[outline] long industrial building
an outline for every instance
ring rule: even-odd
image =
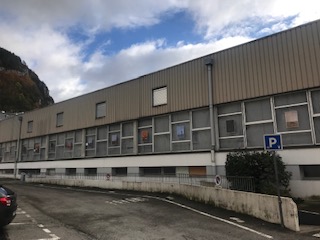
[[[222,51],[217,52],[116,85],[43,108],[5,119],[0,121],[0,175],[8,175],[23,172],[57,174],[106,174],[114,176],[135,174],[144,175],[157,174],[224,175],[226,157],[229,152],[240,150],[255,150],[259,151],[264,149],[264,134],[282,134],[283,149],[279,153],[286,165],[288,170],[292,172],[291,191],[294,196],[304,196],[317,195],[320,191],[320,22],[319,20]]]

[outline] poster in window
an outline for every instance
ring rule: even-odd
[[[86,148],[89,149],[91,149],[95,147],[94,144],[94,138],[93,137],[89,137],[87,140],[86,144]]]
[[[73,149],[73,140],[71,139],[67,139],[65,142],[65,149],[68,151],[72,151]]]
[[[183,125],[177,125],[176,130],[177,132],[177,136],[179,140],[181,140],[185,139],[185,126]]]
[[[141,138],[144,143],[147,142],[148,142],[149,138],[149,134],[148,130],[142,130],[141,133]]]
[[[34,153],[40,153],[40,144],[38,143],[34,143]]]
[[[286,113],[285,111],[285,116],[286,128],[289,129],[298,128],[299,126],[298,116],[298,112],[296,111],[287,111]]]
[[[119,143],[118,134],[112,134],[111,137],[111,142],[112,146],[116,146],[120,144]]]

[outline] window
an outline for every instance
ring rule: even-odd
[[[320,179],[320,165],[300,165],[301,173],[302,171],[304,179]]]
[[[115,176],[127,176],[127,167],[120,167],[116,168],[112,168],[112,175]]]
[[[153,106],[158,106],[167,104],[167,87],[161,87],[163,88],[154,89],[153,92]]]
[[[209,110],[207,107],[206,109],[202,109],[193,111],[192,114],[192,149],[195,150],[207,150],[211,148],[211,141],[210,120],[210,115]]]
[[[152,118],[148,118],[146,119],[142,119],[138,121],[138,152],[141,153],[150,153],[153,151],[152,148],[153,137],[152,128],[153,130],[152,123]]]
[[[155,130],[154,137],[154,151],[157,152],[166,152],[170,151],[170,139],[169,120],[169,115],[167,115],[165,116],[155,117],[154,120],[154,126]]]
[[[63,126],[63,112],[59,113],[56,115],[56,126],[58,127]]]
[[[33,131],[33,121],[28,121],[27,128],[27,132],[30,133]]]
[[[101,118],[106,116],[106,102],[100,102],[102,103],[97,103],[96,106],[96,118]]]
[[[316,143],[319,144],[320,144],[320,90],[316,90],[311,92],[312,105],[312,109],[314,126],[315,133],[316,139]]]
[[[297,93],[292,93],[280,95],[274,97],[275,109],[275,115],[277,123],[277,132],[282,134],[283,146],[303,145],[312,144],[312,140],[310,124],[308,104],[307,99],[306,92],[295,92]]]
[[[121,125],[119,124],[114,124],[109,126],[109,133],[108,150],[108,154],[111,155],[119,155],[120,153],[120,139]]]
[[[264,147],[263,136],[266,134],[274,134],[273,121],[270,98],[266,98],[262,99],[245,102],[245,117],[246,123],[245,121],[246,129],[246,146],[250,148],[251,147]]]
[[[129,154],[134,152],[133,139],[133,130],[134,126],[133,122],[129,122],[127,123],[123,123],[122,125],[122,129],[121,134],[122,132],[121,143],[121,154]]]
[[[238,103],[231,103],[222,105],[218,107],[218,115],[219,137],[219,143],[221,149],[238,149],[244,147],[244,136],[243,129],[241,103],[237,102]]]
[[[175,151],[181,151],[190,150],[191,141],[190,134],[190,115],[189,111],[185,111],[183,112],[173,113],[171,117],[171,130],[172,136],[171,134],[172,144],[172,150]]]
[[[96,155],[99,156],[105,156],[107,155],[108,141],[108,131],[107,126],[102,126],[97,128],[97,148]]]
[[[85,150],[86,148],[85,155],[88,156],[95,156],[96,147],[95,142],[96,144],[96,128],[89,128],[91,129],[86,129],[86,137]]]

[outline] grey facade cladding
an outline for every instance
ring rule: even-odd
[[[208,106],[208,84],[207,68],[204,62],[208,58],[213,58],[212,79],[213,100],[215,105],[238,101],[305,89],[320,87],[320,21],[315,21],[289,30],[209,55],[143,76],[139,78],[69,100],[41,109],[25,113],[23,121],[21,138],[24,139],[97,126],[133,120],[180,111],[200,108]],[[18,133],[18,121],[14,119],[1,121],[0,128],[0,142],[16,141]],[[168,103],[157,107],[153,107],[152,100],[152,90],[164,86],[168,89]],[[102,118],[95,118],[96,103],[106,102],[106,116]],[[62,126],[56,127],[56,114],[64,112]],[[27,131],[29,121],[33,121],[33,132]]]

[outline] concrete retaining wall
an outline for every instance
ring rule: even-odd
[[[278,198],[275,196],[237,191],[210,187],[183,185],[184,184],[153,182],[129,182],[94,180],[81,180],[59,179],[37,178],[27,178],[27,182],[34,182],[54,184],[70,186],[89,187],[95,187],[107,189],[132,190],[138,191],[175,193],[186,197],[189,199],[212,204],[218,207],[253,216],[268,222],[280,224],[280,217],[278,205]],[[284,222],[285,227],[294,231],[299,231],[298,211],[296,205],[291,198],[282,197],[282,203]]]

